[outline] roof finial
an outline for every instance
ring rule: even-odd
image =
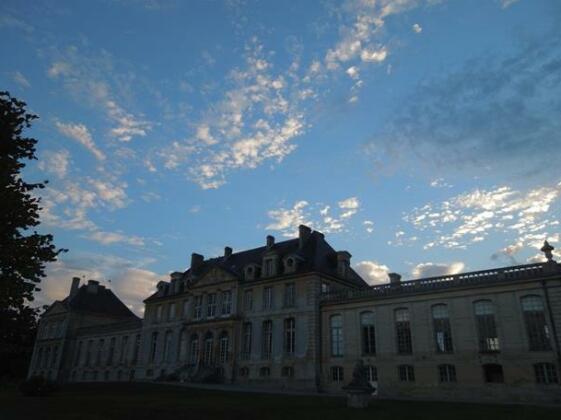
[[[542,252],[544,253],[548,263],[553,261],[553,256],[552,252],[554,249],[554,247],[549,244],[547,240],[545,240],[544,243],[543,247],[541,249]]]

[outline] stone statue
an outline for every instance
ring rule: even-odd
[[[355,408],[363,408],[367,407],[370,399],[375,389],[368,380],[366,367],[364,365],[363,361],[359,359],[356,363],[354,368],[351,382],[343,388],[347,393],[347,406]]]
[[[542,252],[544,253],[547,260],[547,262],[549,262],[553,261],[553,256],[552,252],[554,249],[554,247],[549,244],[547,240],[545,240],[544,243],[543,247],[541,249]]]

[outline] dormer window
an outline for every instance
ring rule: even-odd
[[[250,265],[245,268],[245,278],[248,280],[253,280],[256,276],[256,268],[254,265]]]
[[[273,260],[271,259],[266,259],[264,265],[264,273],[266,277],[271,276],[274,274],[273,269]]]
[[[292,273],[296,271],[296,259],[293,257],[291,256],[284,259],[284,272],[287,273]]]

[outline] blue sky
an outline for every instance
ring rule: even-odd
[[[39,139],[38,160],[26,168],[28,180],[50,179],[49,187],[43,191],[42,230],[54,233],[57,245],[71,250],[50,267],[38,303],[64,297],[74,274],[107,282],[139,313],[141,300],[170,272],[187,268],[191,252],[217,257],[227,244],[237,250],[263,245],[266,234],[288,239],[302,222],[325,233],[334,247],[352,252],[354,266],[371,284],[386,281],[388,270],[413,278],[539,261],[539,248],[546,237],[557,246],[561,229],[561,28],[561,4],[554,0],[481,0],[477,1],[363,0],[337,2],[108,0],[85,2],[7,0],[0,5],[1,64],[0,87],[28,103],[29,109],[40,116],[29,133]]]

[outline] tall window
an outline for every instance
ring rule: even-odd
[[[187,299],[183,301],[183,305],[182,314],[183,318],[187,318],[189,315],[189,300]]]
[[[182,329],[180,333],[179,345],[178,354],[178,360],[182,362],[186,362],[187,358],[188,345],[187,340],[187,334],[185,330],[186,329]]]
[[[265,276],[270,276],[274,275],[274,264],[273,259],[266,259],[265,262]]]
[[[504,383],[504,378],[503,369],[500,364],[483,364],[483,370],[485,382],[490,383]]]
[[[272,340],[273,336],[272,333],[272,329],[273,325],[271,320],[263,321],[262,328],[262,359],[270,359],[272,354]]]
[[[110,340],[109,347],[109,351],[107,361],[107,365],[111,366],[113,362],[114,353],[115,351],[116,341],[116,337],[112,337]]]
[[[500,347],[495,320],[495,311],[494,306],[490,300],[482,300],[474,303],[474,309],[478,333],[479,346],[480,352],[496,352],[500,351]]]
[[[163,350],[164,361],[168,363],[172,361],[172,337],[173,339],[172,331],[168,331],[165,333],[164,346],[164,352]]]
[[[529,344],[529,349],[532,351],[544,351],[551,350],[550,334],[548,326],[546,321],[543,302],[541,297],[533,295],[522,298],[521,302]]]
[[[242,331],[242,351],[241,356],[242,360],[250,360],[252,341],[252,325],[249,321],[243,324]]]
[[[162,310],[162,305],[158,305],[156,309],[156,320],[157,322],[161,322],[162,318],[162,314],[163,308]]]
[[[82,346],[83,345],[82,341],[79,341],[77,345],[77,347],[75,355],[74,366],[78,366],[80,361],[81,356]],[[40,348],[38,359],[40,359],[41,355],[41,350]],[[36,367],[37,369],[37,364]]]
[[[284,306],[287,307],[293,307],[295,304],[295,284],[293,283],[289,283],[285,285],[284,302]]]
[[[128,336],[123,336],[121,340],[121,351],[119,360],[121,364],[122,363],[126,362],[128,350]]]
[[[199,341],[198,336],[197,334],[193,334],[191,335],[190,344],[190,353],[189,357],[191,365],[192,364],[197,364],[199,360]]]
[[[284,350],[286,355],[293,355],[295,351],[295,318],[289,318],[284,320]]]
[[[332,367],[331,368],[331,378],[333,382],[339,383],[344,381],[344,371],[343,367],[339,366],[334,366]]]
[[[456,370],[454,365],[447,364],[443,364],[438,366],[439,380],[441,383],[445,383],[456,382]]]
[[[437,353],[451,353],[453,350],[451,329],[447,305],[443,304],[439,304],[432,307],[432,312],[434,337]]]
[[[362,353],[365,355],[374,355],[376,352],[375,327],[375,320],[373,312],[368,311],[361,313],[360,318],[361,325],[362,345]]]
[[[150,362],[154,362],[156,358],[157,351],[158,333],[159,332],[153,332],[151,338],[150,352],[150,356],[149,360]]]
[[[551,363],[539,363],[534,365],[534,370],[537,384],[558,384],[559,380],[556,366]]]
[[[330,317],[330,330],[331,352],[331,356],[343,356],[343,320],[341,315],[337,314]]]
[[[249,312],[253,311],[253,290],[246,290],[244,293],[244,311]]]
[[[137,334],[135,338],[134,348],[133,353],[133,358],[132,363],[135,364],[137,363],[140,350],[141,340],[141,335],[139,334]]]
[[[54,368],[56,365],[58,357],[58,345],[55,345],[53,348],[53,352],[51,361],[50,366],[52,368]]]
[[[194,297],[194,308],[193,317],[196,321],[197,320],[201,319],[202,315],[202,310],[203,298],[202,294]]]
[[[217,299],[217,295],[214,293],[212,293],[207,295],[207,317],[210,318],[214,317],[216,315]]]
[[[212,365],[213,357],[213,345],[214,345],[212,333],[208,332],[205,336],[204,342],[203,353],[203,364],[206,366],[210,366]]]
[[[222,294],[222,299],[221,314],[224,315],[228,315],[231,313],[232,299],[232,292],[230,291],[224,291]]]
[[[399,365],[398,368],[398,372],[399,380],[402,382],[414,382],[415,378],[414,367],[410,365]]]
[[[412,341],[411,334],[409,313],[408,309],[403,308],[401,309],[395,309],[395,323],[397,343],[397,352],[400,354],[412,354]]]
[[[265,287],[263,290],[263,310],[272,309],[273,303],[273,288],[271,287]]]
[[[90,365],[92,362],[92,352],[94,343],[93,340],[89,340],[88,343],[86,350],[86,353],[85,366],[90,366]]]
[[[225,363],[228,361],[229,343],[229,337],[227,332],[223,332],[220,337],[219,342],[219,357],[220,363]]]
[[[173,302],[169,304],[168,313],[168,320],[174,320],[176,316],[176,303]]]
[[[101,364],[103,356],[104,346],[104,339],[99,339],[98,344],[98,346],[96,358],[96,366],[98,366]]]
[[[377,369],[375,366],[369,365],[365,365],[367,380],[370,382],[375,382],[378,380]]]

